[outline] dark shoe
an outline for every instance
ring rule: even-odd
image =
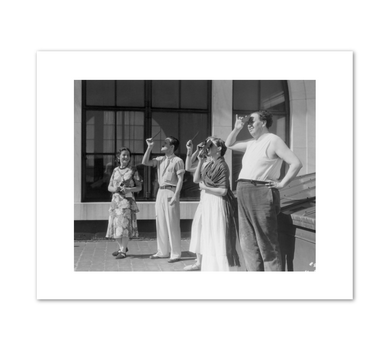
[[[113,256],[118,256],[118,255],[120,251],[119,250],[112,253]],[[126,252],[128,252],[128,248],[126,248]]]
[[[116,259],[122,259],[126,258],[126,254],[122,252],[119,252],[117,256],[116,255]]]
[[[166,262],[170,263],[174,263],[180,261],[180,258],[176,258],[174,259],[170,259]]]

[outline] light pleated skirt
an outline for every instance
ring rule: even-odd
[[[199,254],[201,249],[201,243],[202,221],[201,222],[202,215],[202,201],[204,193],[203,189],[200,194],[200,201],[194,216],[191,229],[191,239],[189,249],[189,251],[194,253]]]
[[[222,197],[206,193],[204,193],[202,201],[201,212],[201,233],[200,252],[202,255],[202,260],[201,271],[230,271],[226,253],[226,216],[225,212],[224,201]]]

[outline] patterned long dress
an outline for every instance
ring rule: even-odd
[[[118,193],[113,193],[109,214],[108,227],[106,237],[116,239],[126,237],[133,238],[139,235],[138,231],[136,214],[139,210],[134,197],[133,193],[129,193],[125,196]],[[127,187],[133,187],[143,183],[136,168],[134,167],[128,167],[122,170],[117,167],[114,170],[110,180],[110,185],[116,187],[123,183]]]

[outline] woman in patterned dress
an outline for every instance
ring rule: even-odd
[[[136,214],[139,210],[134,197],[134,192],[139,192],[142,188],[142,181],[135,166],[130,166],[131,154],[130,150],[126,147],[122,147],[117,154],[120,166],[115,168],[111,177],[108,189],[113,194],[111,204],[109,211],[109,218],[106,238],[115,238],[120,249],[112,254],[118,259],[122,259],[126,257],[127,247],[129,238],[138,237],[137,221]]]

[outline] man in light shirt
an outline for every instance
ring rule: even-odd
[[[167,137],[162,146],[161,150],[165,155],[150,160],[150,156],[154,143],[152,138],[146,140],[148,147],[142,160],[142,164],[148,166],[157,167],[157,171],[159,188],[155,204],[156,214],[157,248],[157,253],[150,256],[151,259],[164,258],[170,258],[167,262],[172,263],[179,261],[181,256],[181,241],[180,218],[180,192],[182,187],[185,170],[183,161],[174,154],[179,149],[179,141],[173,137]]]
[[[295,178],[302,166],[301,162],[297,157],[277,135],[269,132],[272,122],[272,114],[267,111],[259,111],[251,114],[248,123],[248,130],[253,138],[245,141],[236,141],[237,136],[245,124],[245,120],[237,117],[234,128],[227,138],[226,146],[233,150],[245,153],[242,162],[242,168],[238,178],[237,192],[239,215],[239,230],[240,242],[248,271],[281,271],[282,267],[280,247],[278,242],[277,223],[277,215],[280,210],[280,202],[279,189],[283,188]],[[290,166],[286,174],[279,182],[280,170],[284,160]]]

